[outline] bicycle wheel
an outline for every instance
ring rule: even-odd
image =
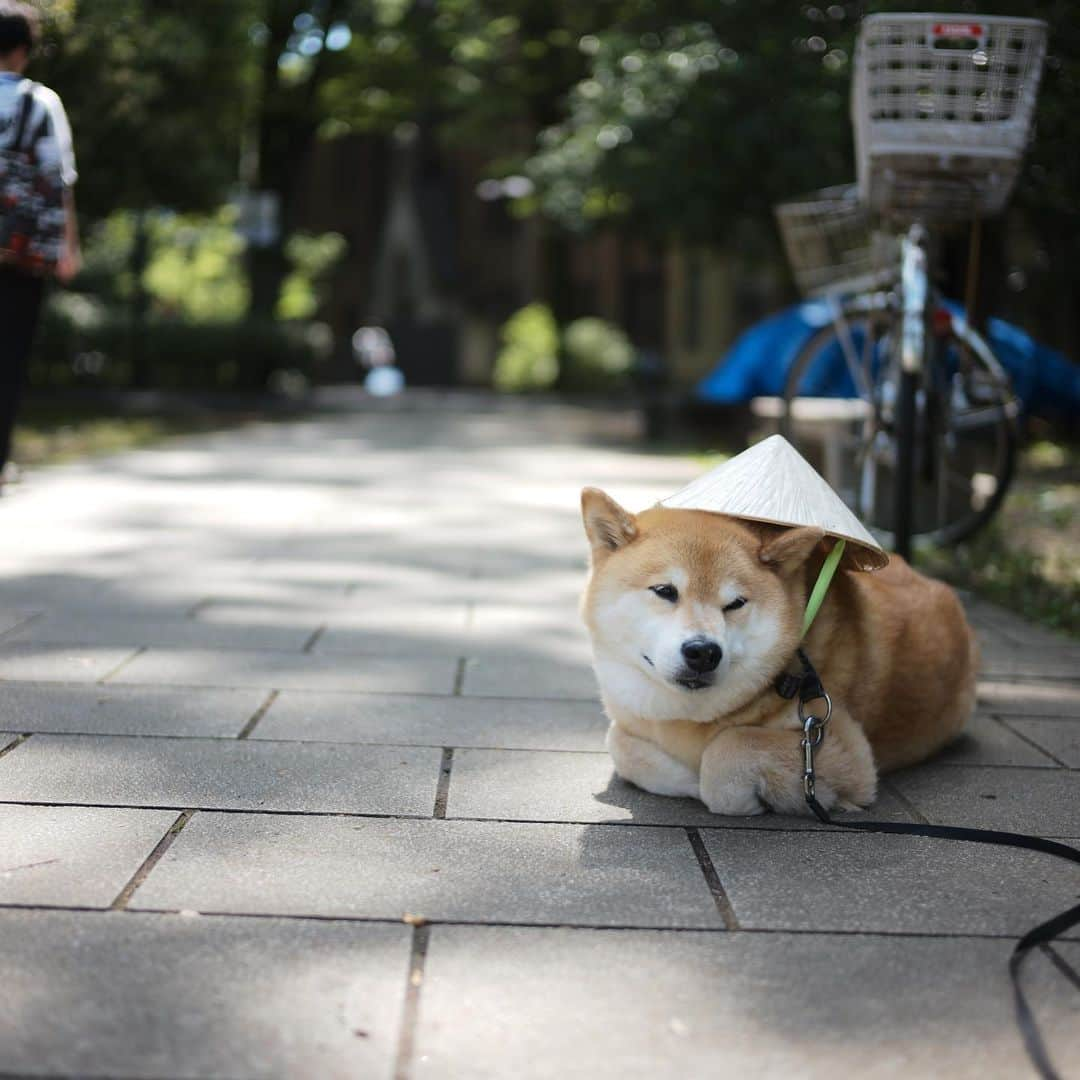
[[[1006,374],[984,340],[960,319],[953,319],[944,308],[935,307],[927,341],[930,354],[926,367],[912,391],[910,535],[919,543],[950,544],[969,536],[991,519],[1006,494],[1016,462],[1018,404]],[[885,545],[893,547],[901,382],[892,359],[895,319],[891,313],[854,302],[839,312],[836,320],[815,332],[793,359],[786,382],[780,430],[814,463],[866,524],[880,534]],[[836,393],[849,394],[843,407],[824,399]]]

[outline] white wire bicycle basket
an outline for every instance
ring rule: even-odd
[[[807,297],[864,291],[884,283],[894,271],[897,256],[895,239],[872,230],[870,212],[860,203],[856,185],[843,185],[824,189],[775,205],[774,211],[786,253],[800,291]]]
[[[860,197],[874,210],[897,217],[950,220],[1000,213],[1013,190],[1030,133],[1046,48],[1046,25],[1041,20],[991,16],[924,14],[883,14],[864,17],[856,45],[851,104]]]

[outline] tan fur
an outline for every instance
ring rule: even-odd
[[[791,812],[803,810],[800,734],[795,705],[781,698],[771,686],[781,671],[798,671],[794,659],[807,597],[831,543],[815,529],[778,529],[697,511],[654,508],[634,517],[596,489],[583,491],[583,514],[592,548],[592,569],[581,609],[594,643],[601,691],[612,727],[608,738],[618,771],[640,786],[670,794],[691,794],[696,776],[699,796],[715,812],[756,813],[766,806]],[[827,805],[865,806],[874,800],[877,772],[924,761],[958,734],[973,708],[977,652],[974,638],[953,590],[919,574],[895,555],[886,569],[873,573],[839,571],[804,645],[834,703],[833,717],[817,760],[819,798]],[[653,678],[664,716],[652,715],[616,691],[610,668],[599,661],[609,647],[609,612],[628,595],[643,593],[674,565],[686,573],[679,600],[697,620],[737,639],[741,617],[774,620],[768,647],[731,662],[725,678],[733,688],[746,682],[737,700],[726,701],[718,714],[701,715],[702,692],[663,685],[659,672],[632,673],[631,680]],[[742,609],[724,614],[718,590],[733,587],[750,599]],[[680,692],[686,701],[686,719],[669,711],[668,702],[679,708]],[[654,618],[675,617],[657,600]],[[651,683],[642,700],[654,701]],[[721,680],[714,697],[726,694]]]

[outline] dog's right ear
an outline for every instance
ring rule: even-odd
[[[587,487],[582,490],[581,499],[582,513],[585,531],[595,555],[609,554],[633,540],[638,535],[634,516],[625,510],[604,492],[596,488]]]

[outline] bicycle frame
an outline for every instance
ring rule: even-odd
[[[916,394],[926,368],[928,280],[927,231],[919,222],[911,225],[901,241],[901,323],[896,424],[897,435],[894,498],[894,544],[896,552],[906,559],[910,559],[912,530],[916,413]]]

